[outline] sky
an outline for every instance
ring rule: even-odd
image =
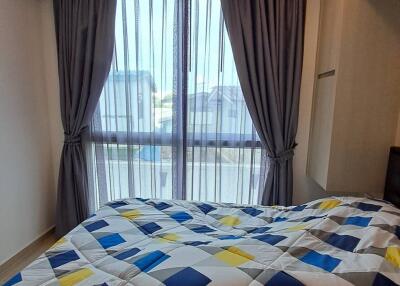
[[[118,0],[116,19],[116,50],[113,69],[135,71],[142,70],[149,71],[153,76],[160,96],[164,96],[173,91],[173,69],[174,59],[173,55],[174,39],[174,18],[175,0]],[[190,44],[190,69],[188,81],[188,93],[210,91],[212,87],[219,85],[239,85],[228,35],[224,25],[223,45],[220,44],[220,17],[222,17],[219,0],[191,0],[190,33],[191,37]],[[223,68],[222,71],[219,58],[223,46]],[[124,43],[124,33],[126,37]]]

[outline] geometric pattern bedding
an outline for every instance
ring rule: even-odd
[[[110,202],[60,240],[46,252],[4,285],[191,285],[354,285],[400,285],[400,210],[385,202],[363,198],[345,197],[331,197],[292,207],[273,207],[193,202],[176,200],[132,199]]]

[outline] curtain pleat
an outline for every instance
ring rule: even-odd
[[[262,173],[266,175],[260,195],[260,203],[269,205],[273,204],[288,205],[292,204],[293,182],[293,159],[298,118],[300,89],[303,52],[303,42],[306,0],[256,0],[252,1],[234,0],[221,0],[224,14],[240,81],[251,116],[267,155],[268,161]]]
[[[246,203],[257,203],[260,172],[260,167],[262,159],[258,136],[254,128],[245,103],[238,79],[236,68],[219,1],[209,0],[192,0],[191,4],[189,24],[190,28],[190,67],[188,75],[188,126],[187,130],[190,140],[188,144],[187,168],[188,172],[187,183],[188,199],[207,201]]]

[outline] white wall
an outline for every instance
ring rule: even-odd
[[[61,120],[59,94],[59,81],[58,74],[57,51],[55,31],[53,12],[53,0],[41,0],[37,2],[41,3],[41,13],[42,43],[43,63],[45,82],[45,89],[47,97],[49,114],[49,127],[51,139],[51,146],[52,158],[54,169],[54,177],[55,187],[57,187],[59,165],[64,136]]]
[[[51,19],[52,12],[43,8],[45,3],[34,0],[1,0],[0,5],[0,264],[7,260],[53,226],[55,205],[56,190],[54,158],[50,130],[55,129],[59,116],[56,111],[48,113],[48,101],[47,92],[54,89],[55,83],[45,84],[45,78],[56,79],[56,74],[45,75],[44,72],[55,72],[43,60],[45,55],[52,57],[51,51],[52,43],[49,48],[44,41],[41,25],[43,19]],[[57,99],[57,94],[52,95]]]
[[[314,182],[306,176],[306,172],[308,145],[310,128],[310,124],[312,109],[312,101],[314,85],[314,78],[318,36],[319,14],[320,4],[320,0],[308,0],[307,5],[304,52],[303,71],[300,102],[299,119],[297,138],[298,146],[296,149],[294,160],[294,204],[297,204],[323,197],[335,195],[335,193],[325,191]],[[386,146],[389,151],[389,145],[395,144],[400,147],[400,112],[397,127],[396,140]],[[394,15],[388,9],[384,9],[378,5],[376,9],[382,15]],[[371,5],[381,3],[380,1],[370,1]],[[389,23],[389,27],[396,27],[398,26]],[[390,3],[386,5],[382,5],[387,8]],[[358,2],[364,4],[363,2]]]
[[[299,120],[296,141],[298,145],[296,149],[293,166],[294,170],[294,192],[293,203],[298,204],[315,199],[332,195],[326,192],[313,181],[306,176],[306,171],[308,147],[312,106],[312,101],[314,86],[314,79],[316,59],[318,35],[319,16],[320,4],[320,0],[307,0],[307,8],[305,28],[304,51],[302,79],[299,110]]]

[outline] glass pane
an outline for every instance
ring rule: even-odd
[[[173,82],[174,24],[174,1],[155,1],[149,0],[127,1],[118,1],[116,18],[115,35],[116,41],[112,66],[101,96],[99,104],[102,130],[112,132],[143,132],[172,134]]]
[[[147,145],[143,146],[135,145],[101,144],[100,148],[102,155],[97,154],[92,156],[94,159],[92,169],[96,172],[97,184],[95,202],[96,207],[107,201],[131,197],[154,198],[172,199],[172,146],[159,146]],[[106,193],[102,194],[99,188],[102,179],[106,185]],[[97,160],[104,156],[104,165]],[[96,152],[94,144],[92,144],[92,152]],[[101,199],[100,196],[106,196]]]
[[[261,149],[256,149],[199,147],[189,148],[187,155],[193,159],[188,162],[187,171],[188,177],[187,186],[188,194],[187,199],[192,200],[207,201],[224,202],[246,204],[257,204],[260,175]]]
[[[219,0],[191,0],[186,2],[171,0],[118,0],[115,31],[116,43],[110,72],[105,84],[91,125],[92,141],[89,148],[93,209],[110,200],[130,197],[157,198],[170,199],[181,194],[174,190],[183,183],[179,180],[181,170],[187,174],[186,193],[188,199],[243,203],[257,203],[261,155],[256,142],[258,138],[251,121],[239,83],[229,39],[224,24]],[[182,29],[178,25],[184,3],[189,3],[189,33],[188,50],[178,51],[178,40],[183,38]],[[182,87],[176,85],[187,70],[187,94],[177,94]],[[184,55],[189,59],[187,69],[178,68]],[[183,146],[187,149],[187,165],[181,164]],[[187,113],[183,114],[180,106],[187,95]],[[187,130],[179,129],[185,118],[187,123]],[[186,147],[183,139],[183,132],[187,132]]]
[[[129,197],[155,197],[168,199],[172,197],[172,154],[174,154],[172,144],[173,128],[174,88],[174,73],[173,62],[176,36],[174,35],[176,12],[175,0],[158,1],[146,0],[117,0],[114,54],[110,72],[105,84],[91,125],[92,137],[95,142],[92,146],[93,169],[96,206],[110,200]]]
[[[237,74],[229,38],[224,24],[220,1],[210,0],[192,0],[190,10],[190,46],[188,68],[188,118],[187,187],[187,195],[188,199],[244,203],[256,203],[258,198],[258,186],[259,168],[261,159],[260,150],[251,144],[246,147],[239,142],[257,142],[258,137],[253,127],[251,119],[242,94]],[[226,148],[227,144],[232,148]]]
[[[190,35],[190,55],[188,79],[188,131],[193,137],[195,133],[206,135],[212,133],[242,134],[250,136],[254,135],[258,138],[254,131],[251,119],[244,100],[236,70],[229,38],[223,20],[220,1],[210,0],[191,0]]]

